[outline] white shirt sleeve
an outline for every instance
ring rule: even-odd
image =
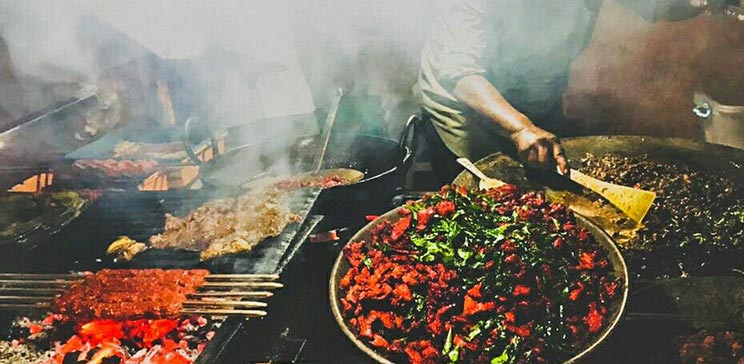
[[[441,43],[441,62],[438,68],[438,79],[442,84],[451,89],[460,78],[475,74],[485,74],[486,70],[483,62],[483,58],[487,42],[486,35],[485,14],[486,0],[439,0],[438,4],[437,21],[435,33]]]

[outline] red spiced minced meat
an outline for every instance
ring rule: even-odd
[[[86,277],[84,281],[73,285],[62,294],[54,303],[54,312],[78,318],[93,319],[97,318],[116,319],[178,317],[189,294],[194,293],[204,282],[209,272],[205,270],[184,270],[174,269],[170,270],[154,269],[124,270],[110,270],[106,269]]]
[[[609,323],[612,303],[619,299],[619,281],[615,278],[606,254],[586,230],[577,226],[574,216],[564,206],[550,203],[539,192],[519,193],[515,186],[507,185],[487,192],[469,191],[457,186],[446,186],[437,194],[428,196],[418,202],[410,202],[399,210],[400,219],[394,222],[386,221],[373,228],[371,242],[351,242],[343,251],[351,267],[340,281],[340,302],[344,317],[359,339],[396,362],[418,364],[469,363],[497,364],[562,362],[574,355],[596,338]]]
[[[744,364],[744,333],[731,331],[721,331],[715,332],[704,330],[684,338],[683,342],[680,348],[680,364]]]
[[[326,189],[339,186],[343,186],[349,184],[349,181],[342,177],[337,175],[331,175],[329,176],[323,176],[321,180],[316,176],[312,176],[301,178],[290,178],[276,183],[276,188],[287,189],[292,189],[308,187],[321,187],[322,189]]]

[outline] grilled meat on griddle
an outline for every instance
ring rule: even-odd
[[[167,213],[165,220],[165,232],[150,237],[149,244],[155,248],[168,248],[200,251],[201,260],[209,259],[222,255],[248,251],[266,238],[278,236],[288,224],[298,221],[299,217],[290,210],[288,203],[289,192],[272,188],[268,188],[246,194],[237,198],[221,199],[207,202],[181,219]]]
[[[103,160],[95,159],[76,160],[72,165],[76,168],[84,171],[89,170],[98,173],[102,173],[106,176],[115,178],[120,177],[143,177],[155,172],[160,164],[153,160],[125,160],[107,159]]]

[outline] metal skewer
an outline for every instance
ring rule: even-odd
[[[207,281],[214,280],[222,279],[233,280],[277,280],[281,277],[277,274],[210,274],[206,276]]]
[[[20,279],[16,280],[12,279],[0,279],[0,286],[20,286],[24,287],[35,286],[68,286],[77,282],[75,281],[58,279],[60,280],[44,280],[40,279],[36,280],[24,280]]]
[[[27,273],[0,273],[0,278],[25,279],[73,279],[78,278],[83,279],[87,275],[84,273],[56,274],[49,274]]]
[[[275,289],[283,288],[283,284],[276,282],[246,282],[234,281],[232,282],[208,282],[201,286],[201,287],[205,289],[218,288],[252,288]]]
[[[185,314],[206,315],[236,315],[250,317],[262,317],[267,315],[267,311],[255,310],[204,310],[196,309],[192,310],[190,309],[186,309],[181,312]]]
[[[63,287],[55,288],[45,288],[13,287],[0,287],[0,294],[10,294],[10,293],[18,295],[43,296],[47,295],[52,296],[59,293],[63,291]]]
[[[9,310],[13,311],[20,310],[47,310],[50,306],[50,302],[38,302],[36,303],[0,303],[0,310]]]
[[[269,305],[265,302],[249,301],[230,301],[208,300],[201,301],[186,301],[183,306],[190,306],[188,307],[197,306],[209,307],[212,306],[225,306],[234,307],[251,308],[266,307]]]
[[[254,300],[273,296],[268,290],[283,288],[282,284],[274,281],[280,278],[277,274],[211,274],[206,276],[205,283],[198,287],[196,292],[187,294],[188,299],[182,303],[181,314],[236,315],[250,317],[261,317],[266,315],[266,311],[256,310],[250,308],[264,308],[269,304]],[[49,310],[53,305],[54,300],[73,284],[81,283],[91,274],[83,273],[56,274],[17,273],[0,273],[0,310]],[[242,299],[254,299],[247,301]]]
[[[200,297],[204,298],[217,297],[234,297],[257,298],[267,298],[273,296],[273,293],[266,291],[209,291],[205,292],[198,292],[187,295],[190,297]]]
[[[5,281],[55,281],[59,280],[68,281],[74,281],[83,280],[89,274],[81,273],[59,274],[46,274],[24,273],[0,273],[0,282]],[[221,280],[235,280],[258,281],[270,281],[277,280],[281,277],[277,274],[210,274],[205,277],[206,281]]]

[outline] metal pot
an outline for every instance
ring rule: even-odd
[[[716,101],[707,95],[700,93],[695,93],[694,100],[696,107],[692,110],[699,118],[704,130],[705,136],[705,140],[710,143],[719,144],[744,149],[744,106],[738,106],[724,105]]]
[[[621,279],[621,293],[620,298],[613,306],[609,317],[608,324],[592,343],[578,352],[575,356],[564,362],[564,364],[571,364],[587,357],[610,335],[621,319],[624,313],[629,291],[629,277],[627,268],[619,250],[611,237],[596,225],[580,215],[576,215],[579,225],[587,229],[606,252],[614,270],[615,276]],[[357,338],[346,323],[340,307],[340,294],[339,281],[351,267],[344,257],[342,251],[336,260],[332,270],[329,282],[330,286],[329,293],[332,312],[338,324],[346,336],[361,350],[380,364],[393,364],[392,361]],[[371,239],[371,232],[374,227],[386,221],[396,222],[400,217],[397,208],[386,213],[370,223],[352,237],[349,242],[365,241],[369,243]]]

